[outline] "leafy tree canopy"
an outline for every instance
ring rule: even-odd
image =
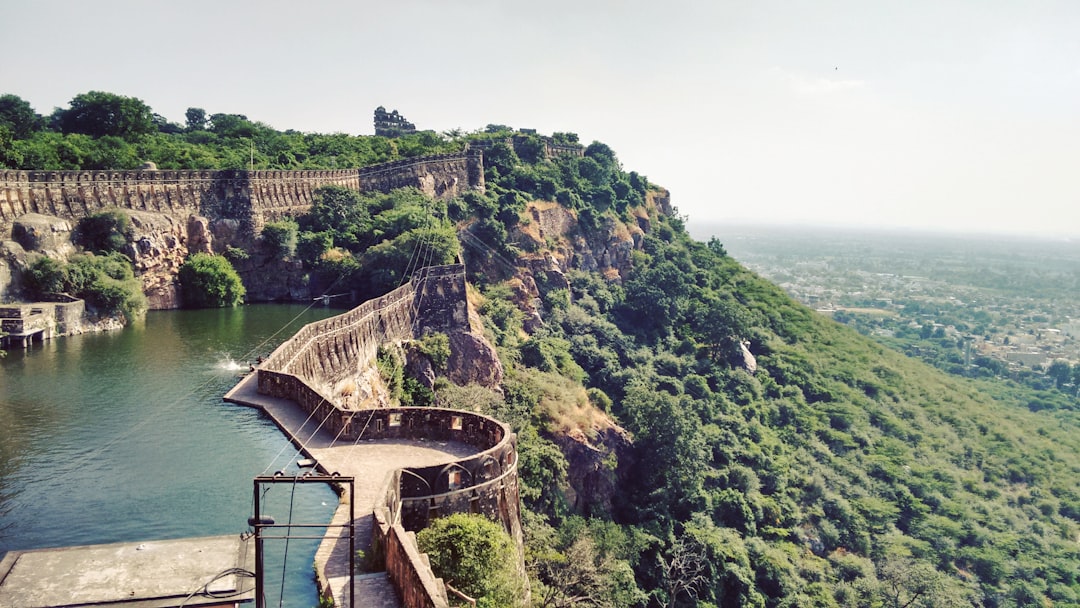
[[[515,565],[517,561],[513,541],[500,525],[478,515],[460,513],[438,519],[417,534],[417,540],[420,550],[428,554],[432,568],[436,574],[458,589],[480,601],[477,605],[492,606],[514,606],[522,604],[523,590],[516,573]]]
[[[105,92],[91,91],[74,97],[68,109],[62,110],[55,116],[60,130],[65,134],[78,133],[94,137],[115,136],[130,141],[156,130],[151,109],[141,100]]]
[[[178,277],[180,282],[182,298],[186,306],[194,308],[206,308],[234,306],[241,303],[245,294],[245,289],[236,271],[225,257],[202,253],[197,253],[188,258],[180,268]]]
[[[43,124],[43,118],[35,112],[28,102],[15,95],[5,94],[0,97],[0,126],[5,126],[9,128],[13,137],[19,139],[26,138],[33,132],[41,128]]]

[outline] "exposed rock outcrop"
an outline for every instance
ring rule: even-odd
[[[587,516],[610,514],[618,485],[617,467],[624,459],[629,458],[632,441],[628,432],[613,424],[603,429],[593,429],[593,439],[587,438],[584,432],[576,429],[564,434],[555,434],[552,438],[567,459],[569,488],[566,492],[567,499],[577,512]]]
[[[494,389],[500,387],[503,379],[504,369],[493,346],[483,337],[474,333],[454,332],[449,334],[451,353],[447,365],[446,375],[454,384],[465,385],[473,383]]]
[[[167,309],[180,307],[179,291],[176,279],[178,270],[189,253],[189,227],[203,226],[194,216],[187,221],[180,221],[168,215],[137,211],[125,211],[131,220],[134,236],[125,253],[132,259],[136,275],[141,281],[150,309]]]
[[[544,252],[524,255],[518,261],[519,265],[527,267],[534,274],[541,270],[550,276],[544,277],[558,282],[558,277],[551,274],[573,269],[603,273],[608,279],[619,280],[631,269],[631,251],[641,247],[643,237],[652,227],[651,213],[664,213],[670,209],[669,199],[657,192],[650,191],[646,206],[633,210],[633,221],[629,223],[604,215],[592,229],[583,229],[576,212],[550,201],[534,201],[528,204],[525,211],[527,219],[517,226],[512,236],[513,241],[524,251]]]
[[[12,224],[12,238],[21,245],[24,250],[44,253],[55,258],[65,258],[76,251],[71,241],[72,223],[62,218],[32,213],[19,216]]]

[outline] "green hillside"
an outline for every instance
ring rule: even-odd
[[[1080,606],[1080,435],[1074,411],[1029,411],[1027,389],[957,378],[896,353],[804,307],[727,256],[721,242],[693,242],[677,212],[661,212],[658,188],[637,172],[625,172],[610,147],[594,141],[580,155],[547,155],[542,137],[493,125],[483,133],[411,136],[404,140],[279,132],[243,119],[261,130],[259,168],[312,167],[297,152],[265,153],[261,141],[332,141],[386,152],[334,161],[365,164],[403,154],[430,153],[484,139],[487,192],[435,203],[412,191],[367,196],[325,189],[311,214],[272,225],[283,256],[301,260],[321,284],[354,287],[369,295],[397,284],[419,242],[433,243],[440,262],[465,255],[478,311],[507,371],[503,394],[439,383],[434,395],[405,378],[397,384],[400,399],[410,403],[440,402],[487,411],[514,425],[519,437],[528,555],[534,606],[808,606],[812,607]],[[203,168],[202,160],[216,155],[221,166],[247,161],[226,116],[177,128],[104,135],[65,132],[63,110],[46,127],[39,124],[25,132],[4,126],[7,166],[35,168],[31,160],[61,158],[72,142],[103,149],[173,144],[184,153],[167,160],[139,152],[136,160],[154,160],[163,168]],[[565,257],[568,248],[607,243],[633,232],[636,237],[622,274],[570,270],[565,273],[536,270],[545,259]],[[593,479],[608,479],[590,495],[569,483],[583,474],[561,448],[570,439],[594,445]],[[539,234],[533,213],[538,200],[572,218],[565,233]],[[531,284],[539,297],[539,322],[532,315]],[[555,134],[554,143],[575,144],[574,134]],[[633,442],[622,440],[613,422],[628,431]]]
[[[733,606],[967,606],[1073,605],[1077,600],[1080,445],[1073,415],[1029,412],[1023,394],[996,400],[997,385],[961,380],[889,350],[809,310],[726,256],[720,242],[696,243],[687,236],[682,219],[651,212],[654,225],[633,258],[633,268],[621,285],[584,273],[570,273],[570,292],[543,289],[545,326],[524,339],[504,310],[490,317],[507,361],[518,362],[507,392],[509,409],[553,411],[535,394],[558,399],[551,374],[588,386],[590,401],[605,408],[634,436],[634,448],[618,465],[619,492],[611,512],[586,514],[621,526],[577,520],[541,490],[529,504],[560,531],[537,554],[553,547],[566,553],[589,531],[598,571],[620,559],[631,566],[651,605],[702,605]],[[580,197],[580,215],[595,214],[630,224],[636,201],[609,200],[598,181],[573,182],[590,158],[598,162],[612,191],[641,178],[623,173],[607,146],[593,144],[581,160],[516,161],[504,173],[488,176],[497,197],[547,198],[537,185],[545,177],[565,177],[557,185]],[[748,371],[741,343],[756,357],[756,371]],[[603,230],[604,222],[582,222],[578,231]],[[580,555],[560,566],[578,568]],[[542,441],[526,446],[546,454]],[[609,580],[597,589],[620,588]]]

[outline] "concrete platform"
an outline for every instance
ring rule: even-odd
[[[153,608],[226,606],[254,600],[254,578],[241,575],[237,569],[254,572],[254,551],[250,540],[243,540],[237,535],[224,536],[84,546],[9,552],[0,563],[0,606],[7,608],[107,607]]]

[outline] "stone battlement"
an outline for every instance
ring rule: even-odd
[[[314,412],[327,422],[328,428],[350,439],[361,430],[350,426],[353,410],[337,406],[332,390],[336,384],[373,366],[380,345],[415,339],[431,332],[447,333],[469,331],[463,264],[424,268],[410,282],[383,296],[367,301],[345,313],[306,325],[273,352],[258,370],[259,393],[294,400],[310,413]]]
[[[249,171],[239,170],[209,171],[185,170],[89,171],[34,171],[0,170],[0,227],[9,227],[18,216],[34,213],[76,220],[106,208],[115,207],[166,214],[185,219],[190,215],[241,220],[252,231],[267,221],[305,212],[312,205],[315,190],[326,185],[334,185],[364,192],[383,191],[404,187],[416,187],[432,197],[453,197],[472,189],[484,189],[482,152],[478,150],[471,153],[436,155],[403,160],[352,170]]]

